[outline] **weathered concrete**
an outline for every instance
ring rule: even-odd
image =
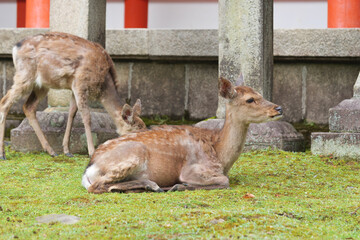
[[[277,57],[287,58],[311,57],[317,58],[322,57],[332,57],[336,58],[345,57],[343,58],[354,57],[359,58],[360,54],[360,28],[355,28],[349,29],[343,28],[345,29],[303,29],[283,30],[279,29],[274,31],[274,56]]]
[[[331,154],[338,157],[348,157],[360,159],[360,133],[337,133],[331,132],[327,133],[323,132],[324,133],[312,133],[311,138],[311,153],[319,155],[329,155]]]
[[[267,99],[271,100],[273,70],[273,0],[266,1],[258,0],[253,1],[233,0],[219,0],[219,75],[222,76],[235,83],[242,73],[245,81],[245,85],[252,87]],[[217,118],[224,118],[225,114],[225,107],[223,98],[219,97],[219,104],[217,114]]]
[[[244,151],[259,149],[275,148],[287,151],[305,151],[304,139],[303,135],[297,132],[291,124],[286,122],[280,121],[275,121],[273,122],[264,123],[256,124],[250,124],[245,144]],[[209,119],[209,120],[200,122],[194,125],[198,127],[210,129],[216,129],[218,130],[222,128],[224,124],[224,119]]]
[[[184,91],[185,93],[185,67],[183,64],[161,63],[134,63],[131,70],[131,104],[135,103],[136,99],[140,98],[142,101],[142,115],[163,115],[180,118],[184,115],[185,109],[184,107],[185,99]]]
[[[360,73],[354,86],[354,97],[343,101],[335,107],[330,109],[329,125],[330,133],[312,133],[311,138],[311,151],[315,154],[321,154],[325,155],[332,154],[341,157],[347,157],[360,158],[360,99],[358,96],[358,87],[360,83]]]
[[[351,99],[347,99],[341,102],[340,104],[333,108],[330,108],[329,113],[329,130],[332,132],[346,132],[350,133],[354,132],[356,133],[360,133],[360,98],[353,98]]]
[[[188,93],[188,99],[185,104],[185,108],[187,111],[191,119],[200,119],[208,118],[214,116],[217,109],[218,103],[218,81],[217,77],[218,71],[218,65],[215,63],[211,64],[200,63],[202,64],[186,64],[185,69],[185,83],[186,93]]]
[[[55,31],[64,32],[76,35],[92,41],[97,42],[104,46],[105,46],[105,30],[106,8],[106,0],[79,0],[75,1],[69,0],[51,0],[50,5],[50,27],[51,31]]]
[[[324,63],[316,62],[305,62],[301,61],[293,62],[280,61],[275,63],[274,68],[273,102],[283,106],[284,112],[284,121],[297,122],[305,120],[309,122],[314,122],[320,124],[327,124],[329,117],[329,108],[333,107],[344,99],[351,98],[353,93],[352,89],[357,75],[360,70],[360,64],[344,62],[328,62]]]
[[[68,113],[66,112],[44,112],[37,112],[37,117],[41,127],[50,144],[56,153],[60,154],[63,152],[62,143],[66,125]],[[39,151],[43,150],[39,141],[32,128],[29,124],[27,119],[26,119],[16,128],[11,131],[11,137],[10,135],[12,149],[24,152]],[[118,136],[115,129],[115,126],[107,114],[98,112],[92,112],[91,117],[91,121],[92,123],[91,128],[93,136],[94,144],[96,146],[105,141],[114,138]],[[70,141],[70,153],[76,153],[87,154],[87,145],[85,132],[80,114],[77,114],[74,120]]]

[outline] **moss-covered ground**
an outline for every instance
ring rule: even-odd
[[[45,153],[33,154],[16,153],[7,149],[7,160],[0,162],[0,239],[213,239],[360,239],[360,164],[358,160],[344,159],[336,159],[329,156],[315,156],[310,153],[294,153],[270,150],[244,153],[231,170],[229,175],[231,186],[230,190],[192,191],[165,193],[141,193],[121,194],[117,193],[97,195],[87,193],[80,183],[82,174],[89,158],[82,156],[71,158],[63,156],[52,158]],[[82,218],[77,224],[67,225],[59,223],[39,224],[34,218],[48,214],[67,214]]]

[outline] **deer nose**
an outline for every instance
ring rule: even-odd
[[[280,113],[278,114],[282,114],[283,112],[282,107],[280,106],[279,106],[274,109]]]

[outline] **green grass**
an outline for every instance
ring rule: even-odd
[[[104,194],[100,195],[88,194],[81,184],[81,177],[88,160],[85,156],[77,156],[70,159],[63,156],[52,158],[45,153],[35,154],[25,154],[7,151],[8,160],[0,162],[0,239],[187,239],[244,239],[360,239],[360,210],[354,213],[360,205],[360,162],[356,160],[314,156],[309,153],[295,153],[267,150],[247,153],[243,154],[231,170],[229,175],[231,186],[231,190],[193,191],[161,193]],[[81,221],[73,225],[66,225],[58,223],[42,224],[36,222],[35,218],[46,214],[67,214],[81,217]],[[256,198],[242,198],[247,193],[252,193]]]

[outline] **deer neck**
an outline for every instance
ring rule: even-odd
[[[224,174],[226,175],[234,163],[238,158],[244,146],[249,125],[242,121],[238,119],[234,119],[232,114],[227,111],[224,126],[219,133],[219,137],[217,143],[215,144],[215,148],[218,157],[223,167]]]

